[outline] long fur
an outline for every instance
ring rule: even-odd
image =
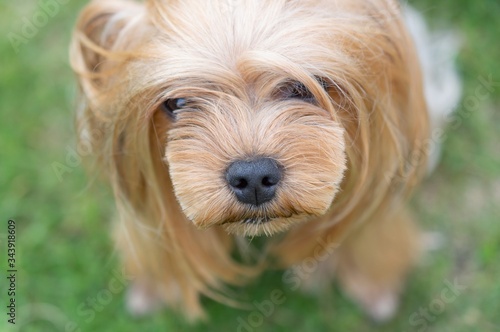
[[[114,191],[118,214],[115,236],[126,268],[136,281],[149,286],[165,302],[181,309],[190,319],[203,316],[200,294],[231,304],[230,298],[224,295],[225,284],[241,285],[257,275],[272,257],[282,269],[292,266],[313,255],[318,246],[318,239],[324,239],[338,248],[331,263],[347,293],[370,311],[376,301],[389,293],[398,293],[418,251],[416,231],[403,205],[424,173],[427,155],[421,149],[428,136],[428,121],[419,64],[414,47],[402,21],[398,3],[387,0],[265,0],[215,1],[148,0],[142,3],[124,0],[97,0],[86,6],[77,23],[71,48],[71,64],[79,79],[83,96],[78,122],[83,144],[91,146]],[[261,208],[248,208],[237,202],[225,185],[221,175],[231,161],[263,155],[272,156],[284,167],[286,176],[274,202]],[[252,264],[234,260],[234,235],[269,235],[286,231],[285,235],[269,237],[266,257],[257,257]],[[281,99],[275,94],[290,81],[301,81],[314,95],[316,103]],[[172,121],[159,110],[164,99],[186,97],[192,100],[188,110],[179,113],[177,121]],[[359,276],[363,281],[353,285],[349,277]],[[248,218],[263,222],[245,223]]]

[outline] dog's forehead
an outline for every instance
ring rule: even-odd
[[[326,25],[332,22],[326,16],[325,11],[310,5],[319,1],[293,1],[277,0],[273,1],[225,0],[210,0],[208,1],[179,1],[173,6],[167,8],[167,14],[162,18],[167,21],[160,33],[165,37],[161,39],[169,49],[168,55],[179,58],[205,60],[214,63],[234,64],[244,55],[254,52],[267,52],[292,58],[297,63],[301,61],[310,62],[315,48],[321,48],[326,41],[328,34]]]

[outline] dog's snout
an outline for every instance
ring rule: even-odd
[[[282,172],[278,164],[274,159],[268,158],[261,158],[250,161],[237,161],[232,163],[226,171],[226,180],[240,202],[243,203],[257,206],[270,201],[275,197],[277,187],[282,177]]]

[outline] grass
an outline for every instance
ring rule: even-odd
[[[17,222],[17,329],[7,324],[3,309],[0,330],[15,331],[238,331],[239,317],[260,323],[256,313],[229,308],[209,300],[204,301],[212,320],[207,324],[188,325],[177,315],[166,310],[145,319],[133,319],[124,311],[122,279],[108,231],[113,210],[112,196],[106,188],[89,180],[78,160],[70,159],[74,144],[73,117],[76,89],[68,63],[67,49],[71,27],[84,1],[74,0],[58,7],[58,12],[15,52],[7,37],[9,32],[21,33],[25,18],[30,18],[39,11],[36,2],[0,2],[0,29],[4,38],[0,38],[0,107],[2,114],[0,125],[0,187],[1,291],[1,307],[5,308],[7,289],[4,276],[7,221],[10,217]],[[270,299],[273,289],[282,290],[286,301],[276,307],[255,331],[500,331],[500,282],[500,148],[500,83],[495,84],[488,95],[480,100],[475,97],[482,76],[500,82],[500,43],[500,3],[495,0],[472,1],[464,0],[422,0],[415,4],[437,26],[453,26],[461,30],[463,46],[458,62],[465,86],[464,101],[456,114],[462,122],[447,131],[442,162],[433,176],[427,180],[412,202],[424,228],[442,233],[446,240],[444,247],[432,253],[411,276],[401,309],[395,320],[383,325],[374,325],[334,287],[318,298],[294,292],[281,282],[281,272],[268,272],[248,288],[235,290],[240,298],[260,302]],[[53,163],[72,164],[60,181],[53,169]],[[449,299],[450,282],[458,282],[464,289],[456,290],[453,300]],[[440,313],[429,317],[423,310]]]

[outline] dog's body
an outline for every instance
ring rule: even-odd
[[[242,285],[256,275],[271,261],[260,258],[254,265],[234,260],[235,235],[270,235],[285,231],[284,235],[270,237],[265,251],[278,268],[287,268],[311,259],[320,265],[314,278],[333,278],[332,271],[345,291],[377,320],[392,316],[406,275],[419,253],[418,235],[404,204],[425,171],[428,119],[417,55],[400,16],[398,4],[388,0],[216,0],[150,0],[143,3],[118,0],[93,2],[81,13],[72,48],[72,65],[79,76],[86,103],[77,117],[84,144],[90,144],[114,189],[118,210],[116,240],[127,270],[134,278],[129,300],[133,312],[148,310],[156,300],[180,307],[188,317],[201,317],[200,295],[205,295],[228,302],[221,292],[224,284]]]

